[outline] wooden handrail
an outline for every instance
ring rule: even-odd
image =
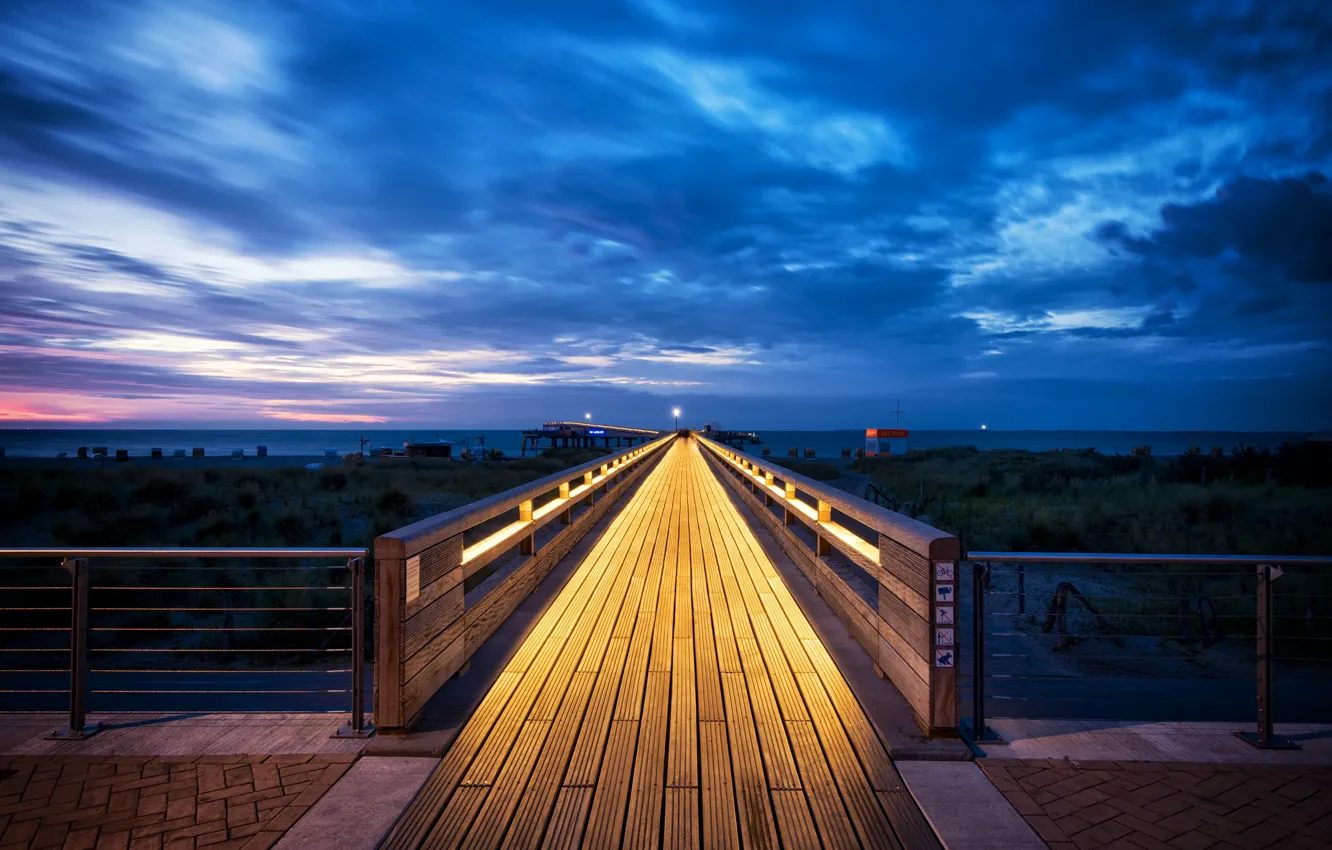
[[[699,443],[739,469],[741,460],[776,480],[794,485],[797,490],[805,492],[873,530],[890,537],[897,543],[926,558],[957,558],[956,537],[897,512],[893,511],[807,477],[778,464],[738,452],[696,434]],[[785,497],[784,489],[771,485],[774,498]]]
[[[376,538],[374,548],[376,571],[376,635],[375,724],[382,732],[401,732],[411,726],[426,702],[449,677],[463,670],[472,653],[490,637],[551,569],[657,459],[676,436],[671,435],[603,457],[415,523]],[[468,546],[463,533],[515,509],[515,520]],[[549,495],[553,498],[537,506],[534,501]],[[480,574],[480,584],[470,587]]]
[[[594,473],[593,482],[598,481],[601,467],[609,463],[627,462],[658,449],[675,436],[671,435],[566,469],[537,480],[421,520],[376,538],[376,557],[408,557],[517,507],[524,502],[534,500],[576,480],[580,488],[588,471]],[[576,487],[569,496],[575,500],[580,496]]]
[[[877,671],[895,684],[911,706],[918,724],[929,736],[957,734],[956,633],[957,562],[961,553],[958,537],[816,481],[777,464],[749,456],[695,434],[709,453],[722,480],[732,488],[826,601],[873,660]],[[834,510],[859,524],[864,531],[839,524]],[[844,568],[847,561],[859,568],[864,577],[857,577]]]

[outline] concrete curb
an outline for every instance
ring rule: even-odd
[[[275,845],[276,850],[370,850],[377,846],[439,763],[435,758],[363,757],[298,820]]]
[[[906,785],[945,848],[960,850],[983,847],[989,850],[1044,850],[1047,846],[991,782],[976,763],[928,761],[899,761],[896,765]]]

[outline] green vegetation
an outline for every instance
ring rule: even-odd
[[[13,547],[240,547],[370,547],[375,536],[423,518],[526,483],[605,455],[600,450],[555,450],[542,456],[501,463],[462,463],[425,459],[391,459],[308,470],[301,467],[223,466],[172,468],[164,464],[120,464],[102,469],[0,469],[0,542]],[[325,559],[308,562],[254,559],[102,559],[93,560],[95,626],[135,631],[101,635],[101,646],[164,650],[160,653],[99,656],[100,663],[123,667],[200,666],[199,650],[208,651],[207,665],[256,667],[341,664],[346,658],[308,652],[349,646],[346,571]],[[6,573],[0,562],[0,593],[10,594],[10,605],[31,609],[10,615],[12,625],[38,629],[67,625],[68,590],[4,590],[22,583],[66,587],[68,579],[52,559],[33,561],[39,568]],[[46,647],[50,632],[7,634],[7,643],[33,650]],[[0,669],[25,660],[17,654],[0,657]],[[367,594],[373,594],[373,561],[368,563]]]
[[[870,475],[882,503],[960,536],[965,550],[1134,553],[1332,555],[1332,454],[1317,445],[1284,445],[1275,452],[1241,447],[1220,456],[1188,455],[1176,458],[1101,456],[1092,451],[1045,453],[954,448],[908,452],[905,456],[859,460],[852,468]],[[1033,565],[1026,568],[1027,615],[1015,620],[1016,566],[1009,564],[992,577],[990,607],[1017,631],[1037,635],[1056,621],[1049,617],[1060,582],[1068,582],[1097,607],[1101,620],[1068,603],[1070,639],[1031,639],[1021,650],[1041,659],[1050,651],[1072,652],[1080,641],[1096,635],[1083,649],[1096,659],[1068,669],[1088,675],[1125,670],[1157,671],[1160,675],[1245,675],[1251,668],[1256,581],[1252,567]],[[1332,651],[1332,621],[1325,606],[1332,597],[1332,574],[1318,568],[1291,568],[1276,587],[1274,629],[1281,646],[1283,670],[1320,671]]]
[[[299,467],[229,467],[178,468],[142,463],[87,470],[43,469],[0,469],[0,539],[10,546],[369,546],[373,537],[425,517],[525,483],[604,455],[604,451],[557,449],[542,456],[501,463],[468,464],[426,459],[391,459],[309,470]]]
[[[888,506],[960,535],[967,549],[982,550],[1156,553],[1332,554],[1332,453],[1312,444],[1284,445],[1275,452],[1245,446],[1222,456],[1188,455],[1177,458],[1146,458],[1098,455],[1093,451],[1042,453],[954,448],[914,451],[898,457],[860,459],[852,468],[870,475],[874,485],[887,495]]]

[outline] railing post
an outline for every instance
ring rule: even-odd
[[[352,700],[350,720],[333,733],[332,738],[369,738],[374,732],[373,725],[364,723],[364,558],[356,557],[348,560],[347,565],[351,580],[352,649],[351,684]]]
[[[82,740],[100,731],[101,723],[86,724],[87,665],[89,624],[88,587],[89,565],[88,558],[64,558],[61,565],[71,576],[70,682],[70,700],[68,728],[55,730],[44,738],[48,740]]]
[[[529,533],[520,540],[519,549],[520,555],[531,555],[535,554],[535,542],[533,533]],[[529,523],[533,521],[533,501],[527,500],[519,504],[519,521]]]
[[[1026,613],[1025,567],[1025,565],[1020,563],[1017,568],[1018,613],[1021,615]]]
[[[817,521],[815,526],[816,542],[816,553],[819,556],[832,554],[832,546],[819,529],[819,525],[826,522],[831,522],[831,506],[822,500],[817,501]]]
[[[973,689],[973,715],[971,724],[972,740],[976,742],[1002,743],[1001,738],[986,725],[984,684],[985,680],[985,594],[984,590],[989,566],[988,562],[973,562],[972,567],[973,647],[972,667]]]
[[[1267,565],[1257,565],[1257,586],[1257,727],[1256,732],[1236,732],[1237,736],[1259,749],[1300,749],[1300,747],[1288,738],[1274,734],[1272,710],[1272,658],[1273,654],[1272,615],[1272,582],[1282,575],[1282,571]]]
[[[561,511],[559,520],[560,524],[567,525],[571,523],[571,509],[566,502],[565,509]],[[560,484],[559,493],[559,497],[566,500],[570,499],[570,486],[568,482]]]

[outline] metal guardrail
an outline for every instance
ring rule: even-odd
[[[70,591],[70,627],[4,625],[0,631],[9,634],[68,632],[69,667],[0,668],[0,674],[68,674],[69,720],[67,728],[53,732],[48,739],[81,740],[97,732],[100,725],[87,723],[89,673],[126,674],[196,675],[217,672],[213,670],[165,668],[91,668],[89,653],[191,654],[224,652],[321,653],[352,653],[352,663],[347,671],[282,671],[312,673],[351,672],[349,689],[294,690],[283,693],[351,693],[350,720],[335,733],[335,737],[366,737],[374,730],[364,722],[364,569],[366,548],[46,548],[0,548],[0,559],[60,559],[59,567],[69,574],[69,584],[42,583],[0,587],[5,592],[0,607],[5,619],[39,612],[54,613],[65,610],[65,606],[19,604],[18,592],[35,601],[38,594]],[[92,584],[92,558],[116,561],[152,559],[343,559],[351,581],[346,585],[252,586],[239,587],[228,584]],[[351,648],[308,648],[220,649],[196,647],[90,647],[90,633],[149,633],[154,634],[220,632],[312,632],[351,632]],[[163,626],[93,625],[92,614],[119,615],[138,613],[173,614],[207,612],[285,612],[294,610],[346,613],[350,624],[333,626],[269,627],[257,626]],[[295,608],[288,606],[260,607],[153,605],[89,605],[90,590],[101,596],[131,593],[221,593],[223,604],[232,592],[327,592],[344,590],[349,591],[348,605]],[[101,563],[97,570],[121,570],[186,572],[235,570],[225,566],[127,566]],[[233,693],[224,689],[142,689],[94,690],[90,693],[149,694],[200,694]],[[64,653],[65,647],[0,646],[0,655],[22,653],[27,657]],[[286,565],[245,569],[273,569],[285,572],[337,569],[342,567]],[[53,689],[9,688],[0,693],[21,694],[60,693]],[[53,566],[0,564],[4,570],[52,570]]]
[[[409,728],[425,703],[447,679],[463,669],[474,651],[486,641],[553,566],[677,436],[672,434],[599,458],[417,522],[376,538],[374,546],[376,571],[376,646],[375,723],[382,733],[397,733]]]
[[[1332,557],[1276,556],[1089,554],[1014,552],[968,552],[965,559],[972,564],[972,682],[973,714],[967,736],[979,742],[1000,740],[986,724],[987,615],[1032,618],[1027,609],[1027,565],[1079,565],[1102,568],[1098,579],[1129,567],[1149,566],[1163,568],[1152,573],[1132,574],[1159,588],[1130,587],[1127,594],[1084,593],[1069,580],[1059,580],[1046,611],[1042,635],[1059,627],[1054,637],[1062,643],[1067,639],[1068,601],[1073,598],[1095,619],[1099,633],[1093,637],[1121,642],[1137,638],[1170,639],[1169,634],[1116,632],[1093,600],[1159,602],[1176,607],[1181,639],[1191,639],[1191,618],[1197,614],[1205,648],[1217,644],[1223,639],[1222,617],[1255,618],[1257,723],[1255,732],[1235,732],[1238,737],[1262,749],[1296,749],[1298,744],[1273,732],[1273,660],[1310,661],[1305,658],[1278,658],[1275,653],[1274,582],[1292,567],[1332,567]],[[1253,595],[1210,596],[1201,592],[1185,592],[1181,585],[1188,582],[1193,591],[1210,581],[1231,583],[1250,575],[1257,580]],[[1216,603],[1254,599],[1254,614],[1218,614]],[[987,596],[1012,596],[1015,611],[987,612]],[[1011,575],[1015,579],[1012,591],[996,591],[991,584],[995,575]],[[1018,632],[1016,622],[1006,631],[989,635],[1029,640],[1030,634]],[[1109,655],[1104,658],[1117,662],[1140,660],[1148,656]],[[1163,618],[1165,614],[1111,614],[1110,617]],[[1039,677],[1008,674],[1005,680],[1029,681]],[[995,565],[1012,565],[1012,570],[996,570]],[[1174,593],[1160,591],[1162,581]]]

